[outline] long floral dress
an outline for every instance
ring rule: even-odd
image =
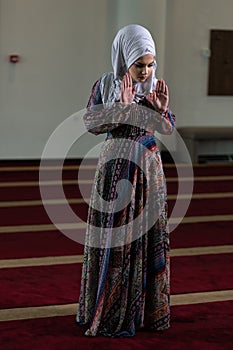
[[[77,323],[89,327],[85,334],[89,336],[103,335],[113,337],[121,336],[126,337],[133,336],[136,330],[143,328],[158,330],[164,330],[169,328],[170,322],[169,279],[169,235],[167,221],[166,184],[160,154],[154,134],[155,129],[163,133],[171,134],[175,124],[175,116],[169,111],[164,117],[157,114],[148,104],[146,100],[123,107],[123,114],[120,106],[110,107],[103,110],[100,86],[101,78],[93,87],[92,92],[88,105],[88,110],[84,118],[88,130],[95,134],[108,133],[102,149],[97,167],[89,208],[79,304]],[[129,118],[138,120],[140,124],[131,123]],[[126,180],[119,189],[117,185],[121,180]],[[121,200],[118,208],[115,203],[120,196]],[[139,126],[146,122],[146,126]]]

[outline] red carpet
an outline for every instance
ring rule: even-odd
[[[55,231],[48,232],[44,231],[43,233],[39,232],[15,233],[1,233],[0,257],[3,259],[24,258],[50,256],[69,255],[83,254],[83,246],[71,240],[59,232]],[[171,248],[185,248],[190,247],[209,246],[225,245],[233,243],[233,222],[228,222],[226,231],[226,222],[215,222],[213,223],[180,224],[171,235]]]
[[[6,226],[10,224],[13,225],[31,225],[36,224],[40,221],[40,224],[50,224],[51,222],[43,206],[21,207],[14,207],[0,208],[1,225]],[[218,215],[223,215],[232,214],[232,198],[219,198],[216,200],[205,199],[199,200],[193,199],[191,202],[186,215],[188,216],[209,215],[216,215],[216,204],[218,207]],[[86,221],[88,207],[86,203],[79,203],[77,204],[71,204],[70,206],[74,213],[80,218],[84,221]],[[64,209],[66,205],[60,204],[50,205],[50,210],[59,213],[58,218],[58,223],[67,223],[67,218],[66,213]],[[175,204],[175,199],[174,201],[168,201],[169,213],[169,217]],[[185,202],[182,199],[181,202]]]
[[[0,253],[1,259],[27,258],[34,257],[53,256],[72,255],[83,254],[83,246],[71,240],[61,233],[57,231],[43,231],[45,232],[10,233],[1,233],[0,236],[1,242],[0,249]]]
[[[41,199],[40,189],[39,188],[39,184],[36,183],[36,185],[23,187],[25,186],[19,187],[0,187],[0,193],[2,202],[3,201],[9,201],[32,200],[37,200]],[[80,198],[81,194],[78,186],[74,184],[70,184],[72,185],[64,185],[64,192],[67,198]],[[47,186],[48,193],[50,198],[56,199],[59,198],[58,195],[57,185],[52,185],[51,186]],[[86,185],[88,186],[84,186],[87,188],[86,192],[90,192],[91,188],[91,185]],[[23,182],[20,184],[23,185]]]
[[[167,177],[168,176],[177,176],[177,173],[182,174],[182,176],[189,176],[192,171],[195,177],[202,176],[218,176],[229,175],[233,175],[233,171],[232,164],[230,163],[227,163],[223,164],[202,164],[194,165],[192,170],[189,165],[186,164],[182,165],[178,165],[178,170],[177,172],[177,168],[172,165],[168,164],[164,164],[164,171]]]
[[[76,303],[79,293],[79,289],[81,278],[81,264],[68,264],[70,265],[41,266],[0,269],[1,290],[0,291],[0,308],[9,308],[46,305],[70,303]],[[171,294],[178,294],[232,289],[233,273],[232,267],[233,265],[233,259],[232,254],[218,254],[216,255],[209,255],[176,257],[172,257],[171,262]]]
[[[171,248],[181,248],[192,247],[209,246],[226,245],[233,244],[233,221],[225,222],[218,221],[216,222],[193,223],[187,224],[180,224],[171,234],[170,238],[171,244]]]
[[[232,350],[232,328],[229,326],[233,324],[233,311],[232,302],[222,302],[220,303],[209,303],[194,305],[176,306],[172,308],[172,327],[164,333],[143,332],[138,332],[135,337],[127,339],[107,339],[103,337],[89,338],[83,336],[84,330],[75,323],[73,316],[65,317],[57,317],[31,320],[4,322],[0,324],[0,330],[2,337],[2,344],[4,344],[4,350],[52,350],[94,350],[98,349],[105,350],[143,350],[147,349],[172,350]]]
[[[31,225],[40,223],[41,224],[52,224],[43,206],[42,206],[23,207],[1,208],[0,207],[1,225],[5,226],[9,225],[9,221],[13,225]],[[81,203],[79,204],[71,204],[71,208],[82,220],[86,221],[87,212],[88,208],[86,203]],[[59,223],[67,223],[67,218],[64,209],[65,205],[50,205],[51,210],[57,211],[59,214]],[[12,218],[14,218],[14,223],[12,222]]]
[[[0,348],[5,350],[38,349],[48,350],[97,349],[145,349],[204,349],[231,349],[233,341],[233,302],[229,301],[205,302],[177,306],[171,305],[171,328],[162,334],[140,331],[131,339],[108,339],[100,337],[92,339],[83,336],[84,329],[75,324],[75,316],[49,317],[42,318],[0,322]],[[8,233],[4,226],[32,225],[51,224],[46,212],[42,205],[4,206],[4,202],[12,202],[27,200],[40,200],[40,193],[38,183],[39,175],[36,161],[29,164],[25,162],[0,162],[0,193],[2,206],[0,208],[0,259],[11,259],[82,255],[83,246],[69,239],[57,230],[31,231]],[[0,268],[1,287],[0,292],[0,310],[38,306],[77,303],[81,274],[81,263],[70,263],[60,265],[5,268]],[[217,247],[233,245],[233,221],[224,221],[224,215],[233,215],[233,196],[226,198],[193,198],[185,217],[206,216],[206,222],[195,222],[180,224],[171,234],[171,249],[213,246]],[[187,252],[186,256],[171,256],[171,293],[174,297],[180,295],[184,297],[190,293],[221,291],[229,291],[233,289],[232,254],[228,253],[198,255],[191,255]],[[194,194],[233,193],[233,165],[194,166]],[[167,184],[169,196],[177,193],[177,172],[175,168],[165,165],[165,173],[168,180]],[[78,172],[72,168],[79,162],[69,160],[63,174],[63,179],[75,181],[78,177]],[[77,184],[64,185],[64,190],[67,198],[80,198],[80,192]],[[87,208],[86,204],[72,204],[71,207],[85,219]],[[60,199],[55,184],[48,186],[51,199]],[[82,180],[92,179],[94,170],[89,168],[81,172]],[[56,170],[46,170],[47,181],[56,181]],[[59,211],[61,223],[65,219],[63,215],[63,205],[54,205],[54,209]],[[190,182],[185,180],[182,184],[182,193],[189,192]],[[214,215],[222,215],[223,220],[214,222],[207,219]],[[182,169],[182,176],[189,176],[189,170],[185,165]],[[169,198],[169,211],[171,211],[175,202]],[[83,185],[90,192],[91,184]],[[36,182],[30,186],[23,186],[32,181]],[[49,166],[55,166],[56,162],[50,161]],[[224,181],[219,176],[229,176]],[[19,172],[21,166],[27,167]],[[84,230],[80,230],[79,234],[84,234]],[[13,186],[7,186],[10,181]]]
[[[58,231],[44,231],[43,233],[39,232],[1,233],[0,255],[2,259],[24,258],[50,256],[69,255],[83,254],[83,246],[71,240]],[[212,246],[233,244],[233,222],[228,222],[226,227],[226,222],[220,222],[208,223],[209,222],[202,223],[180,224],[171,234],[171,248],[181,248],[205,246]]]
[[[212,255],[189,256],[177,257],[172,257],[171,262],[171,294],[180,294],[194,292],[201,292],[231,289],[233,284],[233,258],[232,254],[214,254]]]
[[[76,303],[78,299],[81,276],[81,264],[71,264],[67,265],[25,267],[21,268],[0,269],[1,290],[0,291],[0,308],[11,308],[33,306]]]
[[[23,187],[21,183],[21,187],[0,187],[0,195],[1,201],[9,201],[32,200],[40,200],[40,194],[39,185],[29,186]],[[217,181],[213,180],[214,181],[208,180],[210,181],[202,181],[194,182],[194,193],[215,193],[216,191],[220,193],[225,192],[232,192],[232,180]],[[64,192],[67,198],[80,198],[80,190],[78,186],[73,183],[72,184],[63,186]],[[168,195],[177,194],[178,185],[176,180],[173,182],[168,182],[167,185]],[[58,199],[58,193],[56,185],[47,186],[49,197],[54,199]],[[184,181],[182,184],[182,194],[190,193],[190,182]],[[80,187],[83,194],[83,190],[87,195],[91,193],[91,184]]]

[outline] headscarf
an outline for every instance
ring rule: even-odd
[[[141,57],[147,54],[151,54],[156,58],[156,53],[154,41],[149,31],[140,25],[134,24],[126,26],[119,30],[112,44],[112,58],[113,74],[107,74],[103,77],[102,98],[104,103],[109,103],[120,100],[121,82],[123,77],[133,63]],[[135,101],[137,102],[144,97],[155,88],[156,82],[155,72],[157,65],[155,60],[152,73],[145,82],[135,82],[136,88]]]

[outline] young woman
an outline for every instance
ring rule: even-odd
[[[144,328],[159,331],[169,328],[170,318],[169,287],[169,236],[167,224],[166,186],[160,154],[154,134],[155,131],[168,134],[172,133],[176,119],[168,107],[169,99],[168,87],[163,79],[157,80],[155,76],[156,66],[156,54],[154,42],[148,30],[139,25],[128,25],[118,32],[112,44],[112,58],[113,72],[106,73],[94,84],[84,119],[89,132],[96,134],[107,133],[98,162],[89,208],[79,304],[77,323],[88,326],[85,335],[92,336],[101,335],[115,337],[119,336],[126,337],[133,336],[136,330]]]

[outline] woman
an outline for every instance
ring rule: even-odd
[[[169,293],[169,237],[167,223],[166,185],[159,151],[153,131],[170,134],[174,128],[175,118],[168,107],[169,97],[168,88],[164,80],[155,78],[156,62],[156,55],[154,42],[148,30],[139,25],[128,25],[118,32],[112,44],[112,58],[113,72],[104,74],[94,85],[84,118],[88,131],[95,134],[108,133],[101,152],[96,172],[89,209],[79,305],[77,320],[80,324],[89,326],[85,334],[89,336],[101,335],[115,337],[119,336],[126,337],[133,336],[138,329],[152,329],[159,331],[169,328],[170,316]]]

